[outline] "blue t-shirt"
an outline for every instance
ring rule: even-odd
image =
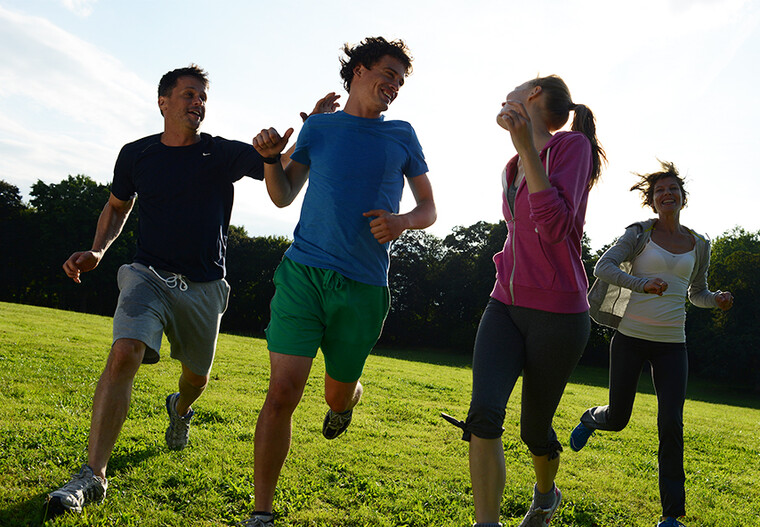
[[[171,147],[162,144],[159,133],[125,145],[117,158],[111,191],[116,198],[126,201],[136,197],[139,215],[136,262],[184,275],[193,281],[203,282],[224,278],[227,236],[234,196],[233,183],[245,176],[261,180],[263,176],[262,158],[250,144],[202,134],[199,142],[191,146]]]
[[[364,212],[377,209],[398,213],[405,177],[414,177],[425,174],[428,170],[420,144],[411,125],[403,121],[361,118],[340,112],[310,116],[301,130],[292,159],[310,167],[309,180],[298,224],[294,232],[294,241],[286,253],[287,257],[304,265],[336,271],[351,279],[371,285],[384,286],[388,284],[389,243],[381,244],[373,237],[369,224],[374,218],[362,216]]]

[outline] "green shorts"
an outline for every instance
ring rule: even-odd
[[[269,352],[315,358],[319,347],[324,355],[327,374],[336,381],[350,383],[359,379],[368,356],[380,336],[390,303],[390,295],[387,287],[364,284],[347,278],[336,271],[305,266],[285,257],[275,271],[274,280],[276,291],[271,303],[271,319],[266,331]]]

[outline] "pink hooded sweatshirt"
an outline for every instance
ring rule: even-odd
[[[592,170],[591,144],[586,136],[579,132],[557,132],[541,151],[540,156],[552,187],[546,190],[530,194],[523,179],[515,195],[515,214],[511,212],[505,193],[503,199],[503,211],[508,227],[508,234],[503,251],[493,256],[496,267],[496,284],[490,296],[508,305],[514,305],[557,313],[579,313],[590,309],[586,298],[588,282],[581,257],[581,243],[589,190],[588,185]],[[516,176],[518,156],[514,156],[506,165],[506,183],[511,186]]]

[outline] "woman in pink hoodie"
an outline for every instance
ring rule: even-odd
[[[469,443],[470,468],[477,526],[498,526],[501,499],[507,477],[501,437],[506,405],[519,375],[523,374],[521,424],[521,437],[531,451],[536,477],[533,501],[520,527],[546,526],[559,505],[562,495],[554,484],[561,448],[551,422],[569,377],[585,347],[590,327],[586,295],[588,283],[581,257],[581,240],[589,190],[598,178],[606,155],[596,139],[594,116],[588,107],[573,103],[564,80],[553,75],[527,81],[509,93],[496,122],[509,133],[517,154],[508,162],[502,176],[504,189],[503,210],[509,231],[503,251],[495,255],[497,279],[477,333],[473,358],[473,393],[467,420],[460,424]],[[568,122],[570,110],[574,113],[571,131],[557,132]]]

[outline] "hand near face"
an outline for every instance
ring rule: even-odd
[[[656,294],[660,296],[668,289],[668,284],[663,280],[659,278],[649,280],[644,286],[645,293],[652,294]]]
[[[383,244],[397,239],[406,229],[406,223],[403,217],[384,210],[372,210],[367,212],[363,213],[363,217],[375,217],[370,223],[371,232],[379,243]]]
[[[330,113],[335,112],[340,105],[336,100],[342,96],[331,91],[324,97],[317,101],[314,108],[310,114],[306,114],[304,111],[299,114],[304,122],[312,115],[324,113]]]
[[[527,148],[533,148],[533,142],[532,123],[529,115],[523,103],[515,101],[508,101],[503,104],[502,110],[497,114],[497,124],[508,131],[509,131],[514,145],[518,153],[526,151]]]
[[[732,307],[733,303],[733,295],[729,292],[722,292],[715,297],[717,305],[721,310],[726,311]]]
[[[273,128],[269,128],[261,131],[253,140],[253,145],[262,157],[269,158],[275,157],[282,152],[287,144],[290,137],[293,133],[294,129],[290,128],[286,131],[284,136],[280,136],[278,132]]]

